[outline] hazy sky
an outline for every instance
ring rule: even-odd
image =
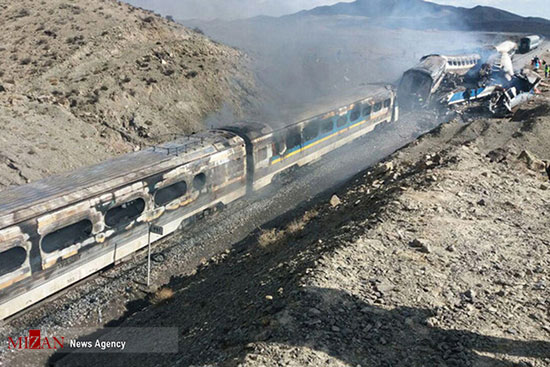
[[[189,19],[193,18],[204,19],[220,18],[225,19],[245,18],[260,15],[267,15],[276,16],[288,14],[322,5],[334,4],[339,0],[126,0],[131,4],[156,11],[164,15],[172,15],[178,19]],[[430,0],[435,3],[467,7],[473,7],[477,5],[486,5],[496,7],[526,16],[536,16],[550,18],[550,0]],[[348,3],[353,0],[344,0]]]
[[[304,9],[308,9],[323,5],[328,5],[340,2],[339,0],[124,0],[131,4],[156,11],[164,15],[170,14],[179,19],[212,19],[217,18],[226,19],[245,18],[260,15],[280,16],[286,14],[291,14]],[[353,0],[346,0],[347,3]]]
[[[550,0],[429,0],[432,2],[442,4],[466,7],[473,7],[477,5],[482,5],[495,7],[525,16],[532,16],[546,18],[550,19]]]

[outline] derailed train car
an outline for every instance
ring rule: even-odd
[[[147,245],[149,236],[155,241],[173,232],[186,223],[233,202],[250,192],[269,185],[275,176],[294,166],[304,165],[368,133],[381,124],[397,120],[398,112],[394,91],[383,89],[371,95],[293,124],[274,130],[262,123],[241,123],[191,136],[157,147],[126,155],[91,167],[0,192],[0,320],[7,317],[133,253]],[[152,223],[163,228],[163,235],[149,234]]]
[[[408,70],[403,74],[398,87],[399,103],[402,108],[409,110],[427,104],[438,89],[448,72],[461,75],[466,73],[478,63],[480,59],[479,54],[469,54],[467,55],[452,56],[436,55],[428,55],[423,57],[418,65]]]

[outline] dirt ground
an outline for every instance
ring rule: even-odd
[[[187,275],[174,276],[164,286],[170,289],[161,301],[153,296],[128,306],[128,313],[117,320],[116,326],[177,326],[181,334],[178,354],[152,355],[53,355],[49,363],[61,366],[88,365],[229,366],[550,366],[550,227],[547,220],[550,209],[550,98],[547,90],[508,119],[485,117],[472,119],[467,115],[440,126],[356,177],[335,192],[312,200],[309,205],[264,226]]]
[[[110,157],[163,141],[172,140],[179,134],[197,131],[204,128],[203,118],[227,104],[237,115],[254,96],[254,81],[246,70],[246,56],[236,50],[216,43],[199,34],[151,13],[114,0],[90,1],[86,0],[4,1],[0,2],[0,28],[0,124],[2,128],[0,139],[0,189],[29,182],[54,174],[97,163]]]

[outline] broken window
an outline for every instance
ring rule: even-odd
[[[374,112],[379,112],[381,110],[382,106],[382,102],[379,102],[375,104],[374,107]]]
[[[337,121],[337,127],[342,127],[346,125],[347,123],[347,115],[343,115],[339,117]]]
[[[256,158],[258,162],[262,161],[266,159],[267,159],[268,154],[267,151],[267,147],[264,147],[258,151],[257,154]]]
[[[286,145],[289,150],[301,144],[301,137],[298,129],[294,128],[293,128],[288,131],[286,138]]]
[[[199,191],[203,189],[206,183],[206,176],[204,173],[200,173],[196,175],[193,180],[193,186],[195,190]]]
[[[272,150],[274,155],[279,155],[283,153],[284,153],[285,149],[285,145],[284,145],[282,136],[278,134],[273,136]]]
[[[27,253],[25,249],[21,247],[14,247],[0,253],[0,277],[10,273],[20,268],[25,262],[27,257]]]
[[[386,99],[384,102],[383,106],[385,107],[383,108],[389,108],[391,105],[391,99]]]
[[[372,106],[370,104],[363,106],[362,115],[365,117],[367,117],[371,114],[372,110]]]
[[[307,141],[315,139],[318,135],[319,131],[319,128],[318,121],[311,121],[306,124],[306,125],[303,130],[303,133],[304,141]]]
[[[89,219],[85,219],[70,225],[66,226],[46,235],[42,240],[41,247],[44,252],[48,253],[52,253],[58,250],[60,250],[81,242],[91,236],[92,230],[92,223]]]
[[[155,202],[157,206],[163,206],[183,196],[187,193],[187,185],[185,181],[181,181],[160,189],[156,191],[155,198]]]
[[[350,116],[350,121],[353,122],[357,121],[360,117],[361,111],[359,106],[355,106],[353,110],[351,111]]]
[[[108,210],[105,216],[105,222],[107,226],[112,227],[129,223],[134,220],[138,218],[145,209],[145,201],[139,197],[138,199],[133,200],[112,208]]]
[[[332,118],[328,118],[330,119],[326,119],[321,122],[320,131],[321,134],[325,134],[331,132],[333,129],[333,122]]]

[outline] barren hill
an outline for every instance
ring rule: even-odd
[[[175,134],[188,133],[203,128],[202,118],[226,104],[238,113],[243,98],[248,98],[254,88],[252,79],[243,68],[244,56],[236,50],[213,42],[202,35],[147,11],[113,0],[55,0],[41,1],[0,1],[0,65],[0,123],[2,127],[0,138],[0,189],[103,160],[114,155],[138,149],[140,145],[172,139]]]

